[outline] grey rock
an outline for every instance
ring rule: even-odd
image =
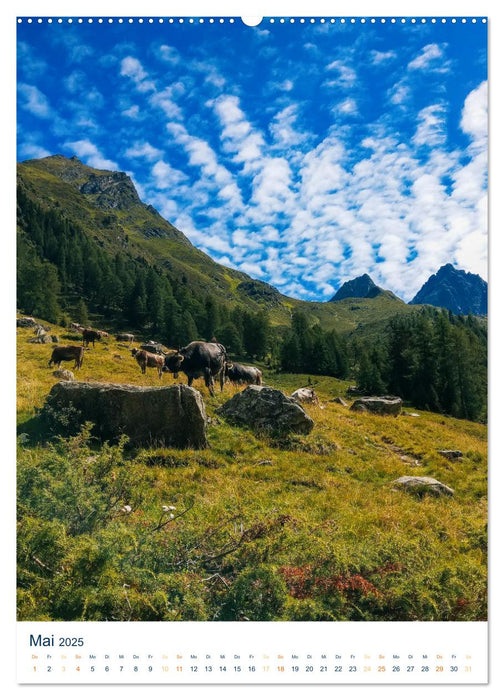
[[[87,181],[80,186],[80,192],[84,194],[93,196],[94,201],[97,208],[106,209],[126,210],[142,204],[131,180],[124,172],[105,172],[98,175],[92,173]]]
[[[16,319],[16,326],[19,327],[34,327],[38,325],[34,318],[30,317],[23,317]]]
[[[362,397],[354,401],[349,410],[360,412],[368,412],[380,415],[389,415],[396,416],[400,414],[402,409],[402,399],[398,397],[386,396],[374,397]]]
[[[44,333],[28,340],[29,343],[40,344],[48,344],[53,342],[52,338],[54,337],[50,334]]]
[[[64,381],[74,381],[75,378],[73,372],[69,370],[63,369],[58,369],[52,372],[53,376],[60,379]]]
[[[291,394],[291,398],[300,403],[319,404],[319,399],[314,389],[310,387],[304,387],[296,390]]]
[[[218,414],[222,416],[231,423],[252,428],[253,430],[277,433],[297,433],[308,434],[313,429],[314,423],[299,403],[293,399],[284,395],[281,391],[267,386],[250,385],[243,391],[238,393],[217,410]]]
[[[454,496],[454,490],[446,485],[431,477],[409,476],[403,476],[392,482],[397,488],[403,489],[416,495],[424,495],[428,493],[435,495],[445,495]]]
[[[140,345],[141,349],[154,354],[164,355],[163,347],[160,343],[153,341],[149,341]]]
[[[88,421],[94,423],[93,434],[105,440],[116,440],[122,433],[129,436],[131,444],[140,446],[159,445],[199,448],[207,447],[206,429],[207,423],[205,407],[201,394],[193,388],[181,384],[162,387],[76,382],[59,382],[52,387],[42,413],[52,417],[72,413],[73,418],[72,427]]]
[[[462,451],[456,450],[449,450],[446,449],[442,450],[437,450],[438,454],[439,454],[447,459],[451,461],[457,461],[461,459],[463,455]]]
[[[344,400],[342,397],[336,397],[333,399],[331,399],[331,402],[339,404],[343,406],[347,406],[348,405]]]

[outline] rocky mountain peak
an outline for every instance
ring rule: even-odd
[[[105,172],[99,175],[91,173],[87,181],[80,185],[79,189],[82,194],[95,196],[95,205],[101,209],[117,209],[121,210],[130,208],[130,206],[141,205],[141,201],[131,180],[124,172]]]
[[[477,315],[486,315],[488,304],[488,284],[478,275],[455,268],[451,263],[441,266],[437,273],[432,274],[409,304],[428,304],[448,309],[456,314],[466,315],[470,313]]]
[[[345,282],[330,300],[331,301],[338,301],[347,298],[375,298],[382,290],[373,281],[368,274],[364,274],[354,279],[346,282]]]

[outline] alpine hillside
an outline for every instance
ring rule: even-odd
[[[288,327],[293,311],[301,311],[307,315],[311,323],[321,323],[326,329],[336,329],[341,332],[351,332],[371,320],[375,322],[388,319],[397,314],[409,314],[413,309],[389,292],[383,292],[365,275],[376,294],[366,293],[348,283],[344,285],[346,293],[336,295],[338,303],[312,302],[295,299],[283,295],[271,285],[252,278],[244,273],[221,265],[193,245],[185,235],[162,217],[152,206],[142,203],[130,178],[125,173],[95,169],[85,165],[78,158],[55,155],[40,159],[28,160],[18,164],[18,224],[24,238],[33,238],[33,231],[28,231],[23,213],[24,202],[27,202],[79,229],[91,246],[98,247],[103,254],[113,259],[119,257],[154,267],[176,284],[185,284],[194,295],[211,296],[226,306],[238,304],[254,312],[266,309],[274,326]],[[56,250],[52,258],[45,249],[44,256],[61,270],[61,260],[57,259]],[[350,297],[366,297],[366,304],[358,307],[350,301]]]

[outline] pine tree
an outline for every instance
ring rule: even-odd
[[[88,312],[87,306],[85,301],[80,297],[76,305],[75,310],[74,317],[75,315],[75,321],[84,326],[87,326],[89,321]]]

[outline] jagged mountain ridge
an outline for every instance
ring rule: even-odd
[[[487,315],[488,307],[488,285],[479,275],[456,269],[450,264],[446,264],[439,269],[437,273],[431,276],[409,303],[414,304],[427,304],[448,309],[458,315],[466,315],[470,313],[476,315]]]

